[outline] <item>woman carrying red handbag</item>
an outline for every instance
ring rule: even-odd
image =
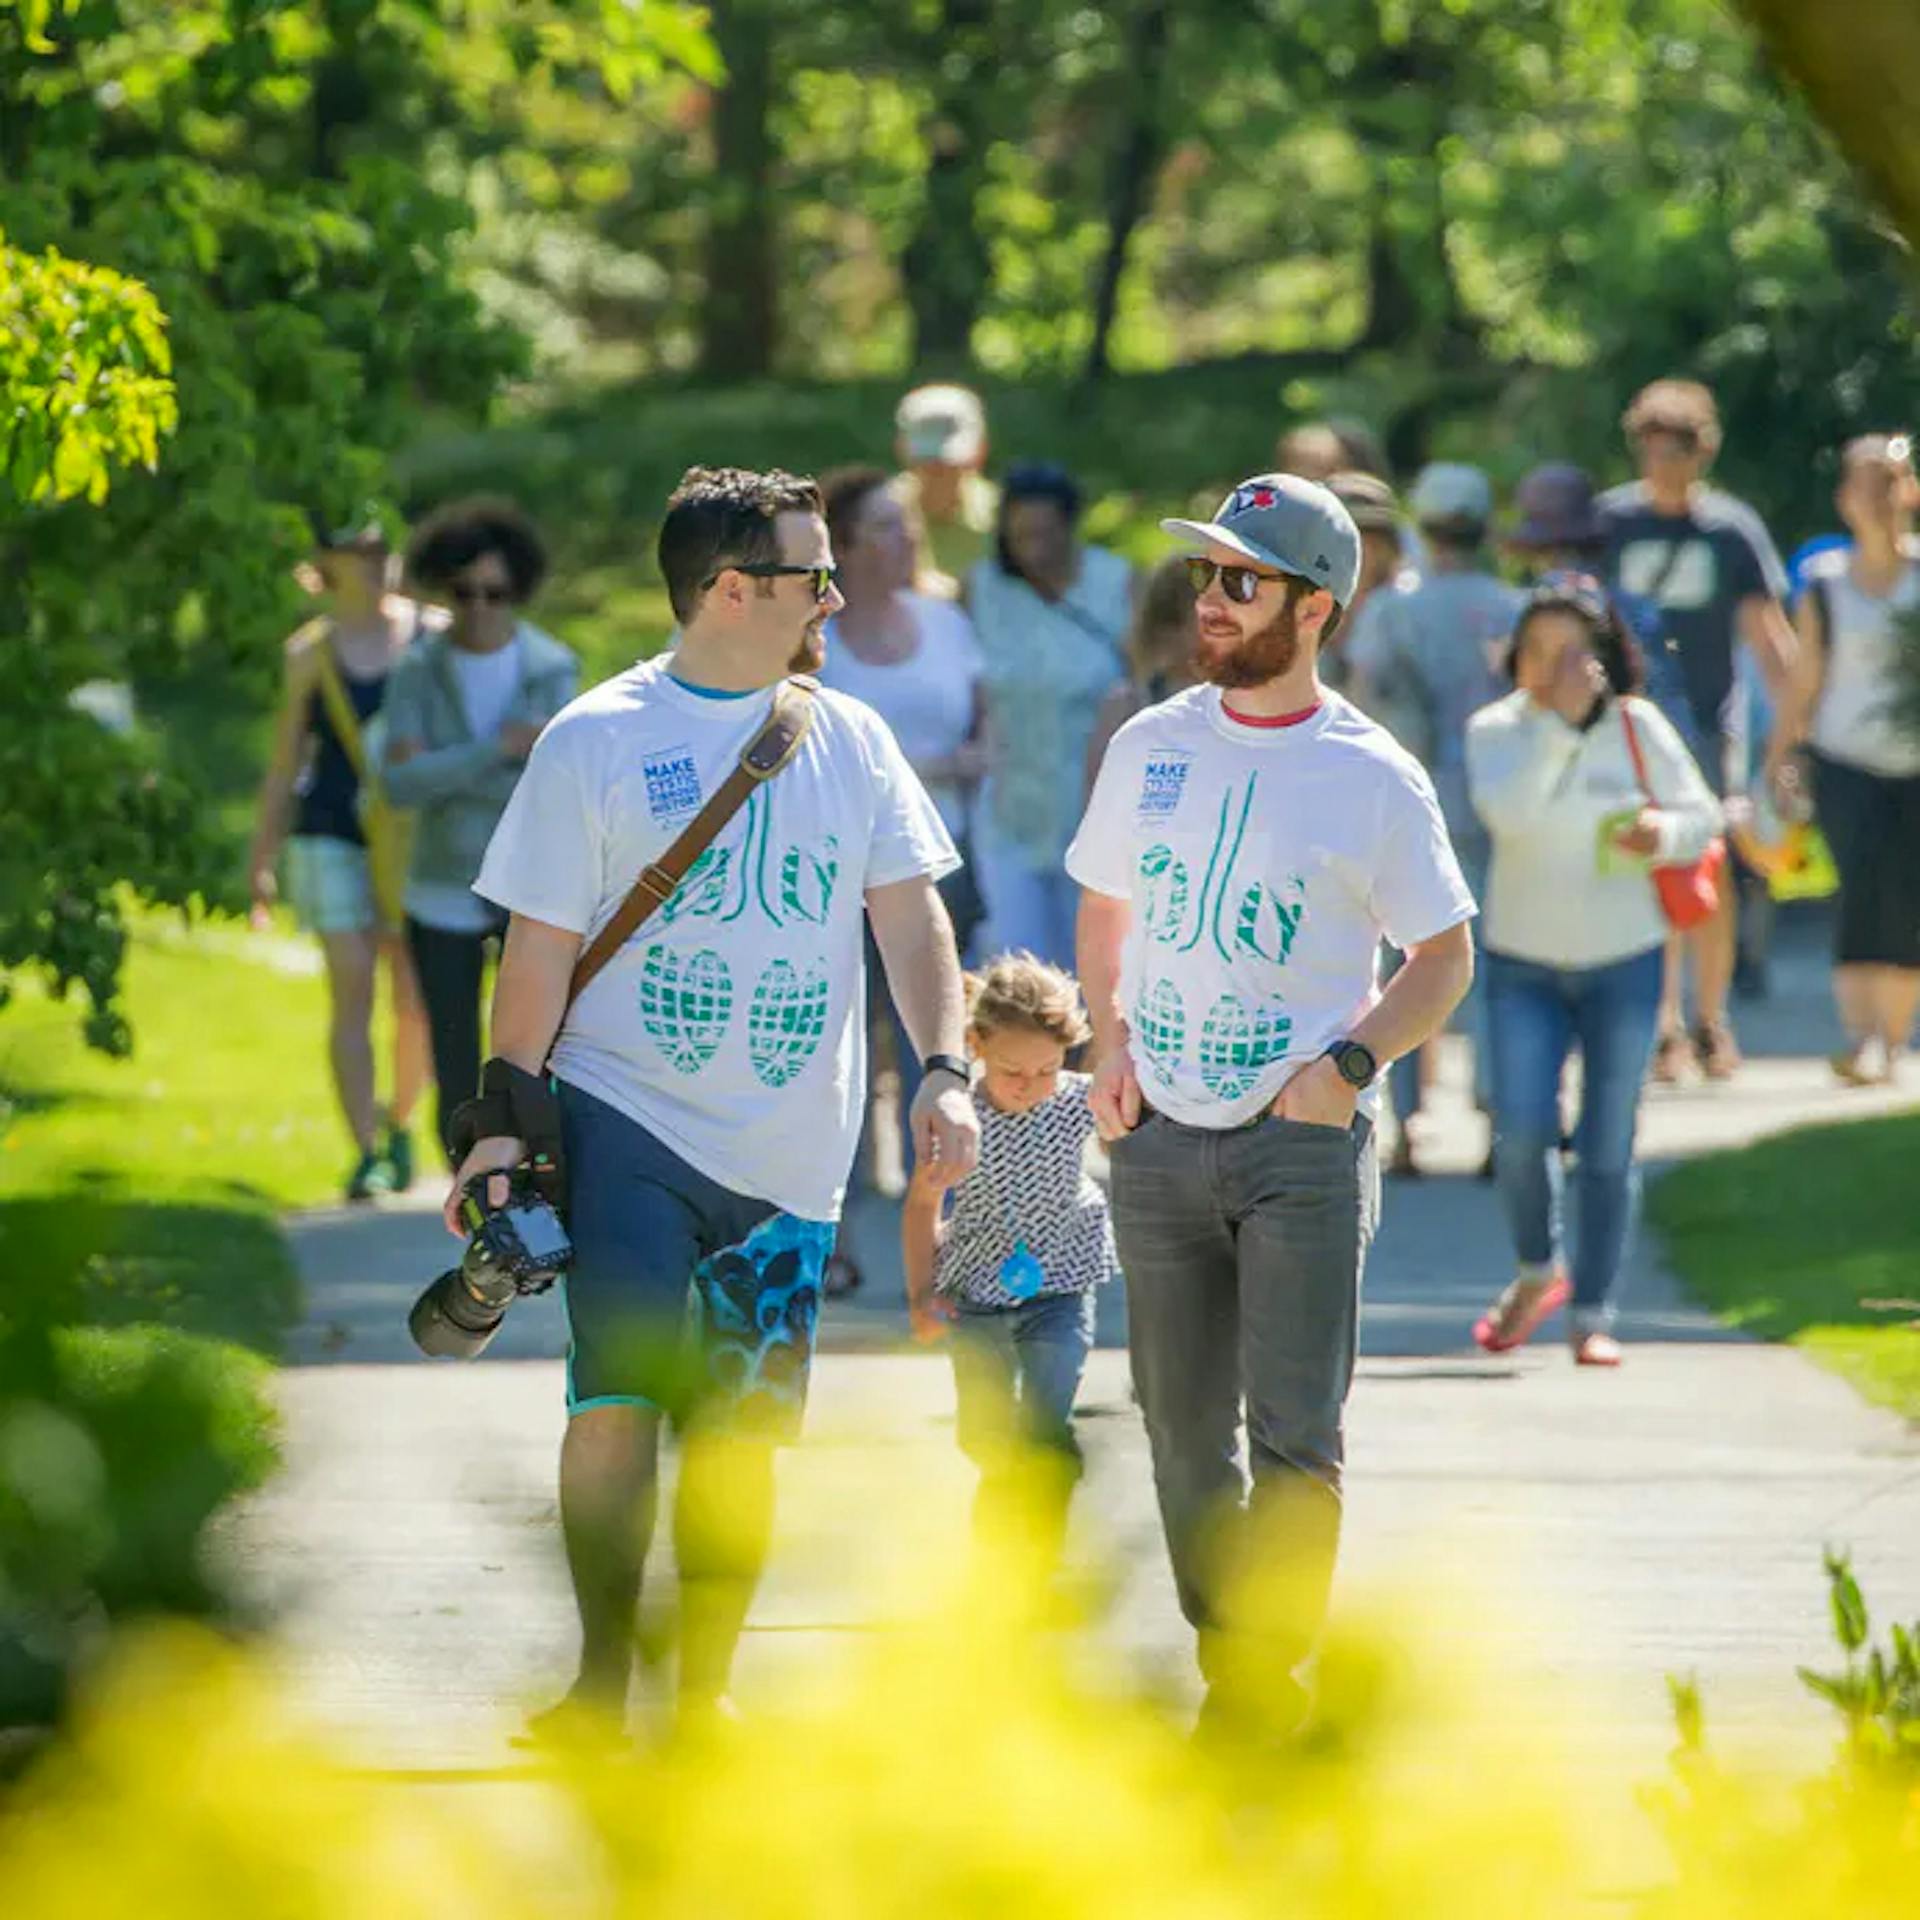
[[[1614,1290],[1632,1238],[1639,1186],[1633,1151],[1637,1114],[1658,1020],[1663,951],[1669,929],[1713,908],[1717,871],[1724,858],[1720,808],[1671,722],[1641,697],[1641,655],[1597,580],[1556,575],[1533,592],[1516,626],[1509,663],[1517,691],[1479,711],[1468,726],[1467,761],[1471,797],[1492,838],[1492,858],[1482,926],[1497,1177],[1517,1250],[1518,1274],[1473,1330],[1482,1347],[1501,1352],[1520,1344],[1568,1301],[1574,1359],[1585,1365],[1618,1365],[1620,1351],[1611,1334]],[[1559,1092],[1566,1059],[1576,1046],[1583,1060],[1582,1095],[1574,1139],[1576,1230],[1564,1233]]]

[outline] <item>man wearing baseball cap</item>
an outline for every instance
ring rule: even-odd
[[[990,550],[999,501],[997,489],[982,474],[988,446],[985,410],[979,395],[967,387],[941,382],[917,387],[903,397],[896,411],[896,456],[903,469],[896,492],[923,535],[916,584],[920,592],[950,599],[961,597],[968,573]]]
[[[1195,544],[1199,685],[1134,717],[1110,743],[1066,866],[1082,888],[1078,961],[1096,1036],[1092,1107],[1111,1156],[1113,1215],[1128,1284],[1132,1359],[1181,1606],[1198,1632],[1209,1731],[1297,1719],[1304,1700],[1294,1673],[1317,1637],[1338,1545],[1344,1403],[1355,1357],[1361,1270],[1378,1206],[1372,1123],[1382,1068],[1438,1031],[1471,982],[1473,905],[1425,772],[1384,731],[1320,682],[1317,657],[1357,590],[1361,541],[1351,515],[1322,484],[1268,474],[1238,485],[1209,522],[1163,522]],[[1381,938],[1405,950],[1407,962],[1383,992],[1376,982]],[[1253,1474],[1250,1498],[1236,1460],[1242,1422]]]

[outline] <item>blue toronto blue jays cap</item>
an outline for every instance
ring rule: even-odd
[[[1255,564],[1294,575],[1327,589],[1342,608],[1350,604],[1358,582],[1361,557],[1360,534],[1349,511],[1328,487],[1292,474],[1269,474],[1241,482],[1221,504],[1210,523],[1171,518],[1161,522],[1162,530],[1231,549]]]

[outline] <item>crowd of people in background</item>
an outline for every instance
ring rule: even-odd
[[[657,556],[678,627],[672,648],[578,698],[575,656],[526,617],[548,569],[541,536],[510,501],[462,500],[420,524],[399,571],[373,525],[319,534],[310,566],[323,611],[294,635],[250,863],[258,912],[287,892],[326,954],[332,1063],[360,1201],[407,1184],[410,1120],[431,1066],[449,1166],[448,1229],[541,1151],[565,1158],[569,1351],[560,1507],[583,1632],[578,1681],[528,1737],[624,1706],[666,1414],[686,1439],[677,1497],[683,1710],[718,1715],[774,1518],[772,1451],[796,1433],[821,1295],[861,1284],[838,1232],[844,1201],[892,1159],[912,1329],[948,1343],[981,1534],[1059,1550],[1081,1462],[1071,1420],[1103,1282],[1125,1277],[1131,1369],[1176,1587],[1208,1686],[1197,1732],[1296,1727],[1335,1564],[1363,1271],[1379,1215],[1380,1080],[1390,1078],[1394,1174],[1422,1173],[1422,1109],[1443,1032],[1464,1036],[1514,1257],[1471,1337],[1508,1353],[1563,1310],[1574,1364],[1618,1368],[1615,1310],[1638,1211],[1637,1127],[1648,1080],[1727,1082],[1742,1066],[1728,1003],[1767,920],[1743,909],[1818,819],[1838,870],[1835,1073],[1850,1086],[1894,1081],[1920,1004],[1920,737],[1897,697],[1899,624],[1920,609],[1919,483],[1905,436],[1863,435],[1839,452],[1840,535],[1801,555],[1799,593],[1754,511],[1706,484],[1721,428],[1707,388],[1667,378],[1635,395],[1622,420],[1639,479],[1606,492],[1565,462],[1535,467],[1503,514],[1489,474],[1453,460],[1426,465],[1400,501],[1373,437],[1350,422],[1299,426],[1206,517],[1161,522],[1188,550],[1146,571],[1088,537],[1082,486],[1060,465],[1021,459],[989,481],[985,408],[964,387],[920,387],[899,405],[895,459],[822,476],[693,468],[669,500]],[[1257,1556],[1286,1695],[1257,1688],[1230,1588]],[[383,967],[394,1006],[390,1089],[379,1098],[371,1010]],[[774,1392],[737,1330],[792,1334]],[[867,1059],[886,1062],[896,1139],[885,1154]],[[498,953],[491,1058],[482,1044],[484,981]],[[693,839],[722,802],[736,837]]]
[[[386,536],[372,520],[340,533],[319,533],[310,567],[323,611],[290,638],[274,747],[259,798],[248,867],[257,917],[279,897],[277,865],[282,849],[291,908],[323,945],[330,998],[330,1053],[335,1087],[356,1154],[344,1191],[351,1201],[407,1188],[415,1167],[408,1121],[431,1068],[444,1147],[448,1119],[479,1083],[484,971],[505,919],[471,888],[481,858],[541,729],[578,690],[575,655],[523,616],[548,571],[545,545],[529,518],[508,500],[477,498],[447,505],[415,530],[398,581]],[[383,957],[390,982],[394,1052],[389,1099],[378,1100],[372,1041],[376,978]]]
[[[1471,1043],[1474,1100],[1490,1119],[1485,1163],[1512,1225],[1517,1274],[1476,1330],[1495,1349],[1516,1343],[1569,1300],[1576,1336],[1600,1356],[1632,1228],[1634,1126],[1645,1082],[1728,1081],[1742,1064],[1730,1003],[1738,980],[1765,981],[1769,863],[1816,819],[1838,870],[1835,1073],[1852,1085],[1895,1078],[1920,1004],[1920,737],[1892,711],[1896,624],[1920,607],[1919,486],[1905,436],[1863,435],[1840,452],[1839,534],[1808,543],[1790,573],[1756,512],[1708,483],[1722,428],[1708,388],[1663,378],[1634,396],[1622,424],[1638,478],[1609,490],[1564,461],[1534,467],[1502,510],[1487,472],[1453,461],[1428,464],[1400,496],[1377,438],[1352,420],[1295,425],[1276,445],[1275,469],[1325,484],[1359,530],[1359,584],[1319,662],[1322,686],[1383,725],[1427,768],[1451,842],[1480,909],[1478,983],[1452,1024]],[[390,1192],[413,1175],[408,1122],[430,1072],[445,1115],[471,1090],[480,1061],[482,975],[500,917],[470,884],[535,738],[577,689],[574,656],[525,617],[548,564],[538,533],[508,501],[451,505],[417,528],[400,568],[371,524],[320,535],[312,563],[323,611],[288,643],[285,694],[250,860],[258,908],[286,895],[326,954],[333,1075],[353,1152],[348,1197]],[[1063,978],[1074,968],[1077,889],[1064,858],[1109,743],[1126,722],[1194,681],[1196,583],[1183,557],[1144,570],[1085,536],[1082,487],[1059,465],[1021,458],[990,479],[987,413],[965,386],[917,387],[897,408],[894,460],[825,474],[822,490],[842,603],[826,624],[822,680],[878,712],[931,797],[965,864],[940,885],[964,955],[976,963],[1019,953]],[[1393,1064],[1391,1172],[1418,1176],[1436,1043]],[[896,1116],[910,1110],[917,1067],[870,953],[871,1032]],[[1658,871],[1712,868],[1687,924],[1662,910]],[[393,1005],[390,1084],[378,1097],[370,1015],[383,968]],[[882,1155],[870,1126],[856,1178],[907,1180],[908,1143]],[[1560,1226],[1562,1185],[1578,1195],[1576,1230]],[[1584,1066],[1574,1106],[1563,1083],[1573,1053]],[[859,1284],[843,1254],[833,1283]]]

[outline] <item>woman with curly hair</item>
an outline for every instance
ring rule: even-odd
[[[573,653],[521,615],[547,573],[547,552],[531,520],[512,502],[478,497],[446,506],[419,525],[407,553],[407,573],[419,595],[451,608],[450,626],[415,643],[394,669],[383,713],[384,785],[394,805],[415,810],[416,821],[405,895],[407,934],[428,1015],[443,1144],[452,1111],[477,1091],[481,1058],[480,1001],[487,946],[501,931],[504,916],[470,889],[487,845],[540,731],[577,690],[577,663]]]

